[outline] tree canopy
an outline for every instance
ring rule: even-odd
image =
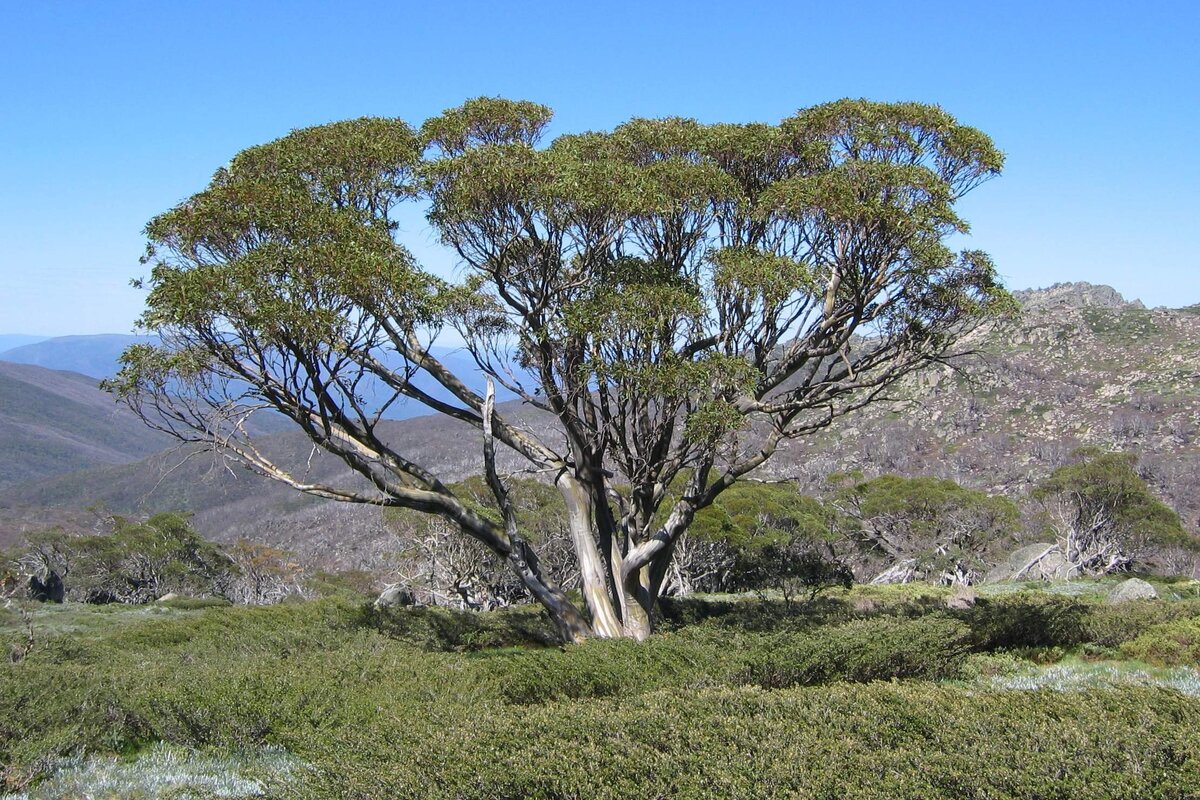
[[[675,544],[697,512],[773,456],[782,442],[807,435],[880,398],[905,374],[953,356],[964,334],[1012,306],[984,252],[952,250],[947,241],[969,229],[954,207],[957,199],[1000,171],[1003,158],[986,135],[931,105],[844,100],[804,109],[778,124],[705,124],[683,118],[633,119],[609,131],[546,137],[552,112],[535,103],[479,97],[413,128],[399,119],[359,119],[304,129],[238,154],[203,190],[147,224],[148,304],[141,321],[163,344],[130,348],[112,387],[149,421],[186,441],[208,445],[304,492],[343,501],[412,508],[438,514],[505,560],[571,640],[587,635],[644,637]],[[482,464],[503,519],[483,515],[387,437],[378,425],[389,407],[403,398],[476,427],[483,435]],[[495,447],[510,448],[557,487],[565,501],[587,609],[579,610],[541,570],[535,549],[523,535],[495,461]],[[315,484],[270,459],[248,432],[247,418],[261,408],[279,411],[363,478],[357,485]],[[438,360],[430,345],[448,330],[460,337],[485,374],[555,421],[556,437],[534,435]],[[404,245],[393,211],[405,201],[422,204],[432,228],[463,267],[457,281],[424,268]],[[452,401],[425,391],[430,378]]]
[[[1177,514],[1156,497],[1136,470],[1137,458],[1134,454],[1085,448],[1075,452],[1073,462],[1058,468],[1034,488],[1031,496],[1040,503],[1047,530],[1052,535],[1068,576],[1105,574],[1129,569],[1152,548],[1179,547],[1195,549],[1197,544],[1184,528]]]
[[[876,580],[907,580],[917,576],[949,584],[973,584],[982,577],[985,553],[994,546],[1015,540],[1020,517],[1017,505],[1007,498],[966,488],[953,481],[926,477],[908,477],[886,474],[870,480],[858,480],[858,476],[834,476],[845,483],[832,502],[845,514],[843,521],[849,536],[867,551],[882,557],[888,567]]]

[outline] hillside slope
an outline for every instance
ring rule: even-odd
[[[5,456],[0,462],[0,487],[84,467],[128,463],[145,457],[170,445],[171,439],[146,427],[142,421],[97,387],[96,381],[83,375],[0,361],[0,438]]]
[[[889,472],[950,478],[969,486],[1018,497],[1084,445],[1139,454],[1139,469],[1161,496],[1182,515],[1189,530],[1200,531],[1200,308],[1152,309],[1125,300],[1111,288],[1080,283],[1016,293],[1023,309],[1020,320],[978,333],[968,344],[979,352],[959,363],[960,371],[944,368],[914,377],[896,392],[904,401],[871,407],[859,416],[806,441],[792,443],[786,454],[769,465],[772,476],[796,478],[815,491],[830,473],[858,468],[869,476]]]
[[[214,540],[229,541],[245,538],[305,553],[334,567],[375,565],[391,539],[379,508],[341,504],[304,495],[205,452],[176,446],[134,463],[87,469],[0,488],[0,546],[39,526],[36,521],[48,511],[100,507],[114,513],[133,514],[172,510],[191,511],[196,528]],[[481,470],[481,441],[478,431],[447,417],[434,416],[382,423],[380,435],[416,462],[430,466],[447,480],[458,480]],[[299,473],[309,480],[352,485],[356,479],[343,462],[318,450],[299,432],[273,434],[260,440],[264,451],[279,463],[296,465]],[[502,412],[526,425],[537,425],[536,416],[513,402],[499,406]],[[512,453],[501,455],[502,468],[517,471],[522,465]],[[79,529],[69,519],[53,522],[68,529]],[[90,526],[93,520],[85,515],[81,524]]]
[[[857,469],[869,476],[890,472],[951,478],[965,485],[1022,499],[1034,483],[1068,460],[1076,448],[1089,445],[1138,453],[1143,475],[1195,533],[1200,528],[1200,309],[1146,309],[1106,287],[1070,284],[1017,294],[1024,310],[1019,320],[978,333],[968,344],[979,352],[959,364],[959,370],[941,369],[918,376],[896,389],[901,402],[874,406],[817,436],[791,443],[764,469],[759,477],[796,480],[808,491],[820,494],[830,473]],[[392,540],[379,509],[347,506],[311,499],[204,456],[185,461],[177,451],[125,466],[96,469],[0,489],[0,538],[27,528],[41,507],[80,508],[99,502],[115,512],[140,512],[180,508],[194,511],[198,529],[225,541],[244,537],[286,547],[339,567],[376,564]],[[481,470],[479,433],[444,417],[424,417],[389,423],[387,438],[403,445],[402,451],[450,481]],[[346,474],[344,466],[318,454],[296,433],[274,436],[270,448],[286,461],[307,464],[316,478]],[[511,403],[505,410],[533,429],[545,431],[546,420]],[[522,468],[514,458],[507,467]]]

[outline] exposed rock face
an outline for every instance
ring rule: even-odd
[[[1052,580],[1072,577],[1065,561],[1057,545],[1052,543],[1035,543],[1023,547],[1015,551],[1003,562],[990,571],[987,576],[985,582],[990,583],[1012,580]]]
[[[1057,306],[1067,306],[1075,308],[1145,308],[1140,300],[1128,301],[1112,287],[1081,282],[1059,283],[1043,289],[1033,289],[1014,292],[1014,296],[1023,308],[1027,310],[1051,308]]]
[[[399,606],[412,606],[416,605],[416,600],[412,591],[400,585],[395,585],[387,588],[381,593],[374,603],[375,608],[385,608]]]
[[[63,603],[65,598],[65,588],[60,576],[54,570],[48,570],[44,578],[34,575],[30,577],[29,586],[29,596],[31,600],[43,602]]]
[[[1111,590],[1107,597],[1107,602],[1111,604],[1118,604],[1134,600],[1157,599],[1158,594],[1154,587],[1146,581],[1136,578],[1131,578],[1119,584]]]

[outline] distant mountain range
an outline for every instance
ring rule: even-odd
[[[170,446],[172,439],[150,429],[128,409],[98,389],[97,381],[80,374],[0,361],[0,449],[5,453],[0,462],[0,488],[19,482],[95,466],[121,464],[141,459]]]
[[[0,361],[39,366],[49,369],[70,371],[97,379],[113,377],[119,369],[119,357],[126,348],[132,344],[156,341],[153,337],[116,334],[57,337],[24,344],[0,351]]]
[[[978,333],[969,344],[980,352],[958,372],[948,369],[919,374],[897,390],[904,402],[873,406],[818,435],[793,442],[762,470],[762,477],[794,479],[814,494],[823,490],[828,474],[857,468],[870,476],[887,472],[952,478],[966,485],[1022,498],[1032,484],[1066,461],[1077,446],[1092,445],[1138,453],[1143,476],[1183,518],[1187,529],[1200,534],[1200,307],[1149,310],[1106,287],[1080,283],[1016,293],[1024,311],[1019,321]],[[86,379],[36,367],[0,364],[0,448],[21,455],[7,459],[0,474],[0,545],[46,524],[85,529],[95,521],[84,509],[98,504],[115,513],[139,513],[177,508],[193,511],[196,527],[217,540],[248,538],[291,549],[332,566],[378,566],[393,540],[388,521],[377,507],[350,507],[307,497],[206,456],[170,449]],[[387,438],[401,444],[406,455],[452,481],[478,472],[481,467],[479,433],[440,415],[387,423]],[[285,462],[304,465],[315,478],[347,474],[338,460],[316,454],[302,434],[282,433],[268,438],[268,448]],[[504,410],[533,430],[548,431],[549,420],[512,402]],[[470,375],[473,364],[465,353],[442,353],[454,367]],[[43,343],[42,354],[60,348],[65,360],[70,350],[66,338]],[[90,357],[102,358],[98,342]],[[523,466],[513,457],[509,469]]]
[[[0,361],[74,372],[95,379],[111,378],[118,372],[120,355],[132,344],[156,342],[155,337],[118,334],[56,337],[22,344],[6,349],[0,348]],[[462,348],[435,347],[430,350],[455,374],[462,376],[473,389],[483,392],[484,380],[472,356]],[[427,414],[429,409],[418,403],[401,401],[390,406],[385,414],[388,419],[406,419]],[[419,387],[439,400],[452,401],[452,396],[431,378],[422,373],[414,381]],[[380,381],[366,379],[358,389],[367,399],[390,397],[390,393]],[[516,398],[514,394],[503,387],[497,387],[497,401],[502,402]],[[35,338],[18,335],[0,336],[0,344],[6,339],[15,340]]]
[[[49,337],[38,336],[22,334],[0,334],[0,355],[2,355],[5,351],[25,345],[43,341]]]

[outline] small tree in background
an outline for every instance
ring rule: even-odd
[[[272,604],[293,596],[304,596],[311,593],[306,584],[309,574],[293,553],[267,545],[241,539],[226,550],[234,568],[220,593],[234,603],[253,605]]]
[[[205,540],[191,528],[185,513],[170,512],[154,515],[142,523],[117,516],[112,518],[113,532],[99,535],[72,535],[59,530],[31,533],[19,561],[29,575],[44,574],[49,571],[61,576],[68,598],[90,602],[146,603],[171,592],[225,596],[237,569],[233,561],[215,545]]]
[[[1059,468],[1034,488],[1032,496],[1040,505],[1047,529],[1055,538],[1055,554],[1062,558],[1064,577],[1083,575],[1100,575],[1126,570],[1153,549],[1175,547],[1197,548],[1197,541],[1184,530],[1178,515],[1155,496],[1136,470],[1137,456],[1127,453],[1111,453],[1089,448],[1076,452],[1074,463]]]
[[[835,512],[816,499],[802,495],[792,483],[743,482],[725,492],[713,505],[698,513],[686,536],[691,547],[706,546],[706,559],[693,558],[691,563],[681,562],[677,568],[682,574],[689,565],[697,574],[680,582],[702,591],[775,590],[780,592],[788,605],[801,593],[814,597],[823,589],[843,584],[852,579],[852,573],[845,560]]]
[[[866,553],[882,558],[889,566],[874,579],[878,582],[901,582],[917,579],[931,580],[945,584],[972,584],[982,578],[986,554],[996,545],[1014,538],[1018,530],[1019,511],[1011,500],[962,487],[953,481],[925,477],[909,478],[889,474],[865,481],[852,475],[832,477],[845,483],[832,501],[844,515],[848,535],[855,539]]]

